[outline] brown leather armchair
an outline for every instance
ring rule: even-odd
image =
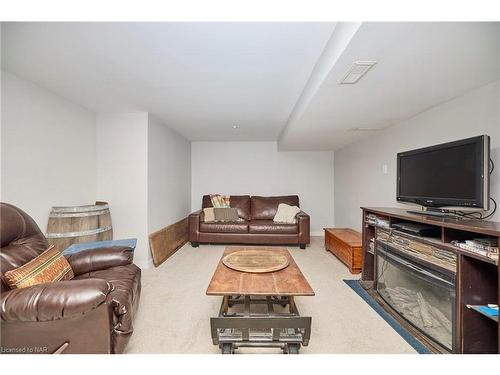
[[[141,271],[133,262],[133,249],[126,247],[97,248],[76,253],[66,256],[73,270],[75,277],[71,280],[37,285],[25,288],[12,290],[3,282],[3,276],[6,271],[19,267],[36,257],[49,247],[46,239],[32,218],[21,210],[10,204],[0,203],[0,270],[2,277],[0,288],[0,348],[3,353],[122,353],[133,331],[132,321],[139,303],[141,285],[140,281]]]

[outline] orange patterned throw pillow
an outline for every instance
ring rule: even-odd
[[[5,281],[11,289],[23,288],[39,284],[64,280],[68,280],[74,277],[73,271],[70,265],[64,256],[52,244],[48,249],[38,256],[27,263],[16,269],[5,272],[4,277]]]

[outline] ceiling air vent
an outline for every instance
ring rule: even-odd
[[[366,127],[358,127],[354,128],[348,130],[350,131],[361,132],[375,132],[380,130],[380,128]]]
[[[355,84],[378,62],[374,61],[356,61],[353,65],[349,71],[345,76],[340,82],[340,84]]]

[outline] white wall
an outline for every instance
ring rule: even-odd
[[[110,202],[115,238],[139,238],[134,261],[143,268],[152,265],[147,235],[186,216],[190,213],[191,187],[191,157],[190,142],[153,119],[146,113],[96,114],[2,70],[1,91],[2,98],[1,159],[1,200],[17,205],[31,215],[44,232],[51,206],[92,204],[96,199]]]
[[[212,193],[231,194],[236,195],[243,194],[268,196],[278,195],[299,194],[301,208],[311,216],[311,231],[316,234],[321,234],[323,227],[333,225],[334,221],[333,152],[277,152],[277,142],[192,142],[192,182],[191,209],[195,211],[201,208],[202,195]]]
[[[188,216],[190,212],[191,186],[191,145],[189,141],[149,115],[148,146],[148,229],[149,233],[153,232],[184,218]]]
[[[153,118],[146,112],[137,113],[97,114],[97,199],[108,201],[110,205],[115,239],[134,237],[138,239],[134,260],[140,267],[150,267],[152,263],[148,240],[148,234],[188,216],[190,209],[190,185],[191,181],[190,166],[190,142]]]
[[[139,113],[119,114],[97,114],[97,199],[109,202],[113,221],[114,235],[115,239],[137,238],[138,242],[133,261],[141,267],[150,267],[150,255],[148,241],[148,199],[148,178],[147,174],[148,166],[148,114],[144,112]]]
[[[399,152],[488,133],[491,138],[492,158],[497,166],[491,178],[491,195],[500,204],[500,81],[493,83],[474,90],[464,95],[430,109],[410,119],[389,128],[364,140],[347,146],[335,152],[335,222],[338,227],[344,226],[361,229],[361,206],[410,207],[403,205],[398,205],[396,201],[396,154]],[[491,220],[500,221],[500,208]],[[382,174],[382,167],[386,163],[388,167],[388,174]]]
[[[7,72],[2,71],[1,92],[2,96],[1,131],[1,200],[18,206],[34,218],[42,231],[46,230],[50,206],[92,204],[95,199],[96,187],[95,167],[96,163],[95,132],[95,114],[87,110]]]

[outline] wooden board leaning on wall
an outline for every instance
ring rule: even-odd
[[[149,243],[154,265],[157,267],[167,259],[188,241],[188,218],[186,218],[150,234],[149,237]]]

